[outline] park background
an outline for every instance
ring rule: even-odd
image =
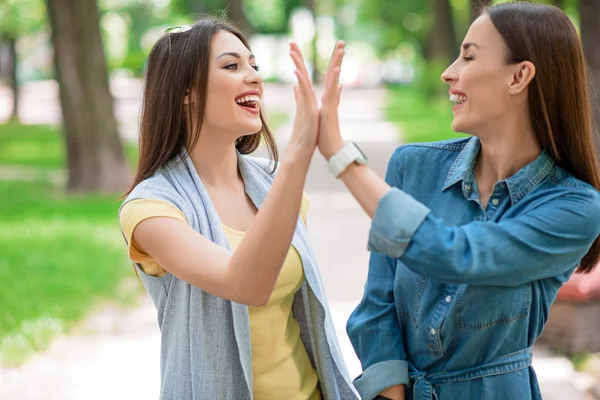
[[[0,0],[0,399],[126,399],[157,397],[159,339],[154,309],[129,264],[117,220],[120,195],[131,180],[137,157],[137,131],[145,60],[152,45],[167,27],[190,23],[202,15],[227,16],[248,34],[266,83],[264,103],[268,120],[280,147],[285,147],[294,116],[293,67],[287,56],[288,42],[293,39],[301,45],[318,92],[336,38],[348,42],[341,79],[344,86],[340,115],[343,135],[363,146],[374,169],[382,176],[391,153],[401,143],[441,140],[462,135],[450,131],[452,115],[446,87],[438,76],[458,55],[459,44],[481,6],[496,2],[471,0],[51,0]],[[341,184],[329,177],[324,161],[316,154],[305,188],[310,198],[309,229],[326,286],[342,348],[353,377],[361,371],[344,331],[345,321],[362,296],[367,267],[366,240],[370,222]],[[585,332],[598,335],[594,325],[579,326],[562,316],[556,317],[570,325],[562,340],[551,340],[536,349],[535,362],[545,398],[592,399],[600,374],[599,347],[575,335]],[[553,4],[565,10],[580,31],[596,90],[600,81],[600,0],[556,0],[537,2]],[[595,296],[581,295],[575,301],[563,296],[568,315],[598,310]],[[596,122],[600,120],[600,108],[594,108]],[[578,281],[589,285],[593,276]]]

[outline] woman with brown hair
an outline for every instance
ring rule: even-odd
[[[157,307],[161,338],[161,399],[356,399],[345,367],[304,223],[308,204],[302,193],[307,170],[317,142],[318,112],[315,96],[298,45],[292,44],[289,52],[295,64],[298,83],[294,88],[297,106],[292,136],[279,163],[273,138],[262,116],[263,81],[244,34],[228,23],[212,19],[204,19],[191,26],[173,27],[154,46],[148,58],[141,121],[139,168],[133,185],[119,212],[120,223],[138,274]],[[336,91],[342,52],[334,51],[324,98]],[[246,156],[257,148],[263,138],[274,161]]]
[[[342,142],[337,119],[337,96],[322,104],[318,146],[335,176],[339,176],[373,221],[368,246],[372,252],[364,297],[348,321],[347,330],[364,370],[354,383],[364,400],[379,398],[424,400],[437,399],[517,400],[542,399],[532,363],[532,346],[541,333],[558,290],[575,270],[585,274],[595,267],[600,255],[600,175],[593,142],[591,110],[585,60],[576,29],[564,12],[553,6],[518,2],[491,6],[472,24],[461,47],[461,55],[441,76],[449,85],[454,117],[452,129],[473,135],[465,139],[400,146],[390,160],[385,182],[364,165],[367,161],[355,144]]]

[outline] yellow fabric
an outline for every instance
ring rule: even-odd
[[[261,307],[249,307],[251,336],[252,336],[252,356],[254,395],[257,400],[299,399],[321,399],[320,393],[317,386],[318,380],[316,372],[313,368],[300,338],[299,326],[291,311],[294,294],[300,289],[305,278],[300,257],[293,245],[286,258],[273,292],[267,304]],[[237,248],[245,233],[223,226],[228,241],[233,250]]]
[[[132,261],[140,264],[143,271],[149,275],[162,276],[166,271],[148,255],[141,251],[138,246],[132,238],[135,227],[141,222],[146,219],[154,217],[168,217],[180,220],[187,223],[184,214],[172,204],[161,200],[145,199],[131,201],[124,205],[120,213],[120,224],[123,232],[129,245],[129,256]]]
[[[292,304],[294,295],[300,288],[305,279],[301,259],[295,248],[291,246],[269,301],[264,307],[249,307],[251,338],[252,342],[253,388],[255,400],[287,399],[294,400],[321,400],[321,394],[318,385],[318,377],[311,363],[305,348],[300,338],[299,326],[292,314]],[[148,218],[161,216],[174,218],[186,221],[183,213],[171,204],[163,201],[142,199],[132,201],[126,204],[121,211],[120,218],[121,227],[128,241],[131,261],[139,263],[144,272],[160,276],[166,271],[149,256],[138,249],[132,238],[133,232],[138,223]],[[238,246],[245,234],[223,225],[224,231],[229,244],[233,250]],[[301,217],[305,222],[309,204],[308,198],[304,195],[301,210]]]

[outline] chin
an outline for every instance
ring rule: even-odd
[[[459,121],[456,119],[454,119],[451,124],[451,129],[455,132],[460,132],[461,130],[461,126],[460,121]]]
[[[470,126],[464,122],[459,120],[460,119],[454,119],[451,125],[451,127],[454,132],[470,134],[470,131],[472,131],[472,123],[471,126]]]
[[[263,128],[262,122],[258,124],[253,124],[250,126],[245,126],[245,127],[241,129],[244,133],[240,136],[250,136],[259,133]]]
[[[252,126],[250,126],[248,131],[251,132],[248,134],[254,134],[259,132],[263,129],[263,125],[261,121],[260,121],[256,124],[252,124]]]

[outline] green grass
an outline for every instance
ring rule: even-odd
[[[0,125],[0,249],[0,365],[15,366],[24,362],[31,354],[46,349],[55,337],[66,332],[102,301],[132,304],[141,285],[123,290],[124,278],[136,276],[127,257],[125,244],[119,229],[117,215],[119,205],[118,196],[86,195],[67,195],[63,189],[52,186],[50,182],[26,180],[1,181],[2,168],[8,167],[12,170],[23,168],[40,172],[37,176],[47,176],[49,172],[63,171],[66,166],[63,134],[58,127],[11,124]],[[287,114],[274,112],[268,115],[270,128],[274,131],[290,119]],[[129,161],[134,165],[137,158],[137,146],[129,143],[126,147]]]
[[[117,214],[119,204],[117,194],[109,196],[95,195],[68,196],[62,188],[53,187],[49,182],[25,180],[0,181],[0,244],[0,365],[13,366],[21,364],[34,352],[44,350],[56,336],[67,331],[96,305],[104,301],[132,304],[139,288],[123,291],[123,279],[134,275],[118,225]],[[66,165],[64,139],[59,128],[50,126],[9,124],[0,125],[0,170],[5,167],[39,171],[39,176],[64,169]],[[131,164],[135,162],[137,149],[135,145],[127,145],[127,154]]]
[[[466,136],[463,134],[454,132],[451,128],[452,119],[451,102],[446,98],[436,98],[428,101],[422,91],[416,88],[401,86],[394,86],[389,88],[386,109],[386,116],[388,120],[395,123],[400,127],[402,134],[401,140],[404,142],[427,142],[451,139]]]
[[[30,167],[50,169],[66,168],[66,152],[63,135],[62,131],[57,127],[42,125],[23,125],[16,123],[7,123],[0,126],[0,165],[7,165],[23,167]],[[131,165],[134,165],[137,155],[137,148],[136,144],[126,144],[125,146],[128,159]]]
[[[54,336],[63,332],[84,315],[100,298],[125,300],[122,296],[131,296],[132,292],[125,294],[119,289],[121,280],[126,276],[132,276],[133,272],[126,258],[125,248],[116,217],[119,205],[114,197],[90,196],[67,197],[61,191],[42,182],[0,182],[0,192],[7,194],[0,197],[0,241],[2,248],[0,255],[0,358],[0,365],[18,365],[32,352],[44,349]]]

